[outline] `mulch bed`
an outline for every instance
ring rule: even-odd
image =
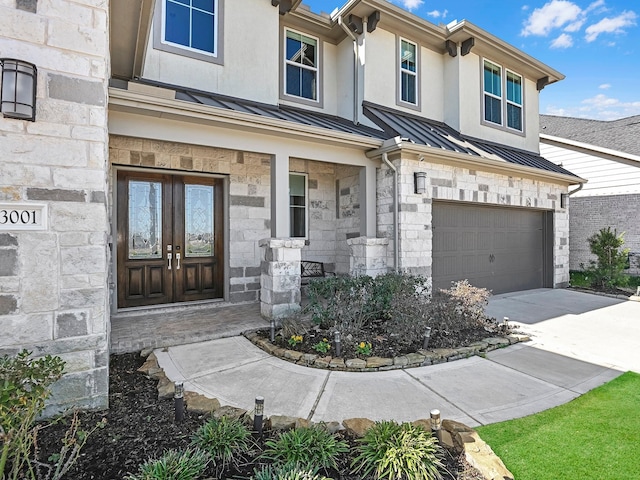
[[[186,412],[184,422],[177,425],[174,421],[173,400],[159,400],[155,381],[136,371],[145,360],[138,354],[111,355],[110,364],[110,410],[99,412],[82,412],[79,417],[85,430],[106,418],[106,425],[92,434],[85,445],[77,462],[65,478],[76,480],[101,480],[122,479],[128,474],[136,472],[139,465],[149,458],[156,458],[168,449],[182,449],[189,445],[191,435],[207,420],[207,416]],[[62,421],[39,431],[38,439],[40,458],[44,462],[50,455],[59,451],[60,443],[68,425],[68,421]],[[484,478],[460,457],[453,457],[448,451],[445,456],[448,473],[443,477],[448,480],[480,480]],[[250,477],[253,472],[255,458],[248,458],[243,468],[226,471],[220,478],[239,479]],[[340,463],[340,471],[328,472],[332,478],[347,480],[362,480],[361,476],[349,475],[349,458],[344,457]],[[257,447],[254,451],[256,457],[260,452],[260,441],[256,437]],[[214,478],[214,470],[211,465],[206,477]],[[273,432],[265,432],[265,440]]]

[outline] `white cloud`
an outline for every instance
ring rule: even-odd
[[[600,34],[607,33],[624,33],[626,27],[628,27],[636,25],[637,14],[632,11],[626,11],[616,17],[611,18],[607,17],[592,25],[586,28],[585,33],[586,33],[585,38],[587,42],[594,42]]]
[[[427,14],[425,15],[435,18],[443,18],[443,19],[447,16],[448,12],[448,10],[441,11],[437,10],[432,10],[434,11],[427,12]]]
[[[573,46],[573,38],[569,35],[565,33],[561,34],[561,35],[551,42],[551,48],[555,48],[557,49],[564,48],[568,48],[572,46]]]
[[[600,7],[604,7],[605,5],[605,0],[597,0],[593,2],[585,9],[585,13],[588,13],[599,8]]]
[[[611,84],[607,83],[605,84],[601,84],[598,88],[603,90],[607,90],[611,88]]]
[[[581,28],[576,26],[578,22],[582,21],[581,16],[582,12],[581,8],[572,2],[567,0],[552,0],[541,7],[534,10],[527,20],[521,33],[522,36],[536,35],[543,36],[547,36],[553,29],[567,26],[570,28]]]
[[[398,3],[408,10],[411,11],[419,7],[424,4],[424,0],[395,0],[395,3]]]
[[[582,101],[582,106],[579,110],[591,118],[606,120],[616,119],[636,115],[640,115],[640,101],[623,102],[618,99],[610,97],[604,94],[600,94]]]

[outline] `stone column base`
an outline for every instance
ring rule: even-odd
[[[261,314],[267,318],[280,318],[288,316],[300,309],[301,294],[300,289],[301,280],[300,273],[301,250],[305,244],[304,240],[287,238],[283,239],[270,238],[259,241],[259,245],[262,249],[261,274]]]
[[[367,275],[373,277],[382,274],[388,273],[387,256],[387,251],[389,243],[389,239],[383,238],[358,237],[346,240],[351,250],[350,263],[350,275],[355,276]]]

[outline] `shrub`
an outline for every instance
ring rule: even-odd
[[[346,442],[339,440],[324,428],[320,427],[304,427],[281,433],[276,440],[267,440],[265,444],[266,448],[262,456],[274,462],[275,466],[281,466],[294,464],[303,469],[318,469],[337,468],[337,459],[340,454],[348,452],[348,446]]]
[[[204,472],[210,460],[207,454],[201,450],[197,449],[188,449],[184,451],[174,450],[169,450],[163,454],[160,458],[147,460],[140,466],[137,473],[126,477],[127,480],[193,480],[199,478]]]
[[[458,342],[457,338],[464,335],[464,332],[489,327],[484,311],[491,293],[486,289],[472,286],[467,280],[455,282],[449,290],[441,290],[434,294],[428,307],[429,324],[432,328],[431,336],[432,344],[441,347],[455,347]]]
[[[36,418],[43,412],[46,400],[50,394],[49,387],[63,375],[64,363],[59,357],[48,356],[38,359],[30,359],[30,352],[23,350],[14,357],[4,356],[0,359],[0,438],[2,445],[2,451],[0,455],[0,478],[15,479],[26,475],[30,478],[35,478],[35,472],[30,460],[33,441],[33,425]]]
[[[314,470],[302,468],[294,464],[286,465],[277,467],[271,466],[264,467],[260,470],[254,471],[254,475],[252,475],[251,480],[331,480],[316,473]]]
[[[196,431],[192,438],[192,443],[207,453],[216,464],[217,468],[222,471],[229,465],[237,466],[239,459],[248,452],[251,447],[250,431],[241,421],[232,418],[222,417],[218,419],[213,418],[209,420]]]
[[[623,282],[624,278],[623,271],[627,266],[629,249],[622,249],[624,242],[624,234],[618,235],[616,230],[612,231],[609,226],[588,238],[591,253],[597,256],[597,261],[591,261],[587,272],[590,276],[593,287],[610,289]]]
[[[444,468],[441,459],[441,450],[435,438],[428,432],[421,427],[407,423],[399,424],[390,420],[377,423],[367,431],[364,437],[360,440],[357,448],[358,456],[351,462],[355,473],[360,473],[364,478],[374,474],[376,478],[394,480],[430,480],[442,478],[440,470]]]

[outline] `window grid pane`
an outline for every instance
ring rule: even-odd
[[[496,96],[500,97],[502,96],[501,89],[501,70],[499,66],[495,65],[490,62],[485,61],[484,66],[484,88],[485,92],[490,93]]]
[[[522,106],[522,81],[521,77],[510,72],[507,72],[507,100]]]
[[[306,176],[302,175],[290,174],[289,179],[290,211],[290,237],[306,237],[307,220]]]
[[[522,108],[516,105],[507,102],[507,127],[522,131]]]
[[[485,95],[485,120],[494,123],[501,125],[502,123],[502,103],[500,99],[494,97],[489,95]]]
[[[217,4],[216,0],[165,0],[165,27],[164,40],[171,43],[211,54],[216,54],[216,25],[215,12]]]
[[[285,53],[286,57],[285,80],[285,93],[291,95],[313,100],[317,100],[318,96],[317,40],[299,33],[287,30],[286,35]]]

